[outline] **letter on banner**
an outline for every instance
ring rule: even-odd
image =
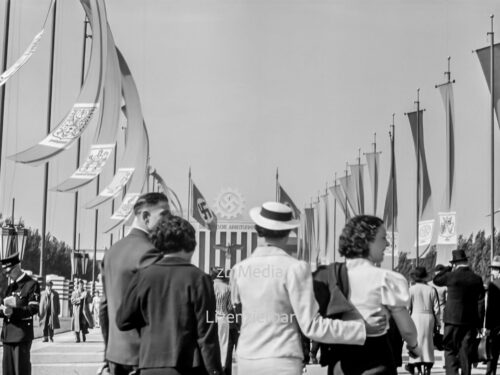
[[[438,237],[437,244],[442,245],[457,245],[456,220],[456,212],[438,212],[439,218],[439,233]]]
[[[127,183],[134,172],[135,168],[119,168],[116,173],[109,185],[100,193],[101,196],[106,197],[113,197],[117,195],[123,188]]]
[[[122,202],[120,206],[116,212],[112,215],[111,219],[116,220],[124,220],[129,216],[132,211],[135,204],[140,195],[139,193],[127,193],[122,201]]]
[[[89,155],[83,164],[78,170],[74,172],[71,178],[78,179],[92,179],[100,174],[107,160],[113,152],[114,148],[114,144],[108,144],[106,145],[92,145],[90,149]]]
[[[55,148],[65,148],[70,146],[72,142],[80,136],[95,112],[99,105],[99,103],[76,103],[61,125],[38,144]]]
[[[388,231],[386,235],[387,240],[389,243],[384,252],[387,256],[388,255],[392,256],[392,244],[394,240],[394,254],[397,255],[399,252],[399,234],[398,232],[394,232],[394,239],[392,237],[392,232]]]
[[[426,246],[430,244],[432,237],[434,220],[428,220],[424,221],[419,221],[419,247],[422,246]]]

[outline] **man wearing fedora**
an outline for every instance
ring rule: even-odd
[[[486,375],[496,375],[496,371],[497,367],[500,350],[500,255],[495,255],[491,264],[491,269],[492,281],[488,284],[487,303],[485,325],[486,333],[490,335],[491,341],[491,349],[492,359],[488,362]]]
[[[33,324],[33,316],[37,314],[39,310],[39,305],[40,289],[39,284],[24,272],[21,270],[18,252],[11,256],[1,260],[2,271],[8,276],[10,282],[2,299],[2,303],[0,306],[0,315],[3,319],[3,325],[1,335],[1,339],[3,343],[3,355],[2,370],[3,375],[31,375],[31,370],[30,353],[32,341],[34,337]]]
[[[475,340],[479,329],[481,329],[484,316],[484,289],[482,279],[469,268],[465,250],[452,250],[451,267],[446,267],[434,277],[434,284],[438,286],[445,286],[449,289],[445,308],[444,319],[445,326],[444,331],[445,366],[447,375],[458,375],[461,368],[461,375],[470,375],[473,359],[475,355]]]

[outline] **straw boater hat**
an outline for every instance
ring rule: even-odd
[[[492,261],[491,264],[490,268],[493,268],[500,269],[500,255],[495,255],[497,256],[494,256]]]
[[[266,202],[260,207],[254,207],[248,212],[251,218],[254,223],[263,228],[276,231],[285,230],[291,230],[297,228],[299,225],[299,221],[293,219],[293,212],[287,205],[277,202]]]

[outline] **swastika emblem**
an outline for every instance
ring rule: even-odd
[[[214,216],[212,212],[208,206],[205,200],[201,198],[200,198],[198,199],[197,200],[197,208],[200,214],[204,221],[208,224],[212,222],[214,218]]]
[[[216,199],[214,205],[214,209],[218,216],[226,219],[235,218],[239,216],[242,212],[244,208],[244,199],[240,193],[236,190],[229,188],[223,189]]]

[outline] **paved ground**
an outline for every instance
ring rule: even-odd
[[[102,363],[104,347],[101,334],[99,329],[93,329],[87,337],[87,342],[75,343],[73,332],[58,333],[55,337],[53,343],[43,343],[41,339],[37,339],[33,342],[32,349],[32,375],[94,375]],[[436,352],[436,363],[432,372],[434,374],[446,374],[444,372],[441,352]],[[311,365],[307,367],[307,375],[326,375],[326,370],[318,365]],[[480,364],[478,368],[473,370],[474,375],[485,374],[485,366]],[[237,364],[233,365],[233,374],[237,375]],[[399,369],[398,373],[403,374],[408,373],[402,369]]]

